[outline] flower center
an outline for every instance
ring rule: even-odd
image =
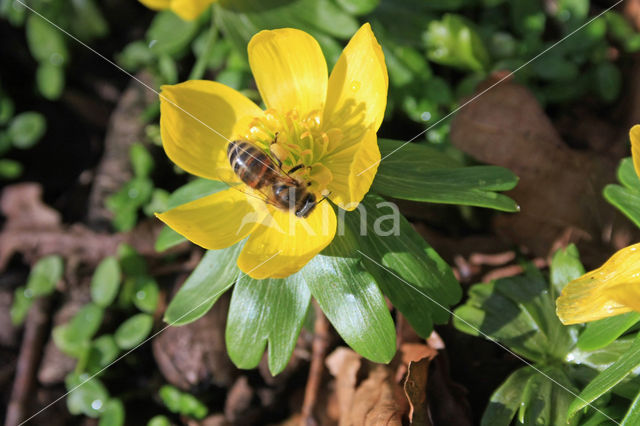
[[[329,169],[323,162],[334,147],[338,146],[342,138],[342,130],[335,128],[324,130],[321,121],[321,111],[315,109],[302,117],[296,109],[284,113],[271,109],[267,109],[263,116],[251,119],[242,138],[251,141],[260,147],[275,160],[282,163],[282,169],[287,173],[292,170],[291,176],[300,181],[308,184],[309,191],[321,196],[328,195],[329,191],[327,188],[333,179],[333,175]]]

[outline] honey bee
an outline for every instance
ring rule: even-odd
[[[263,194],[266,202],[286,211],[294,210],[296,217],[306,218],[314,209],[318,203],[316,196],[306,188],[311,184],[302,181],[292,176],[294,172],[305,166],[301,164],[296,166],[285,172],[282,168],[282,164],[278,158],[275,162],[268,154],[255,144],[246,140],[234,140],[228,144],[227,155],[232,169],[242,182]]]

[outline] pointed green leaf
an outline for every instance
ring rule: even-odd
[[[198,265],[171,301],[165,313],[164,321],[172,325],[182,325],[192,322],[205,315],[222,294],[233,285],[240,273],[236,262],[243,245],[243,241],[225,249],[207,251]]]
[[[153,313],[157,309],[159,294],[159,286],[153,278],[146,276],[140,276],[135,279],[134,295],[133,302],[137,308],[146,313]]]
[[[25,294],[26,288],[21,286],[15,289],[12,304],[10,310],[11,323],[15,326],[19,325],[23,323],[33,302],[33,298],[30,296],[31,292]]]
[[[26,288],[29,293],[31,298],[47,295],[54,291],[56,285],[62,277],[64,267],[62,257],[55,255],[51,255],[42,258],[36,263],[30,272],[29,277],[27,281]]]
[[[91,281],[91,296],[93,301],[98,305],[102,307],[107,307],[112,303],[116,296],[120,285],[121,277],[120,265],[115,257],[109,256],[102,261],[98,266],[95,271]]]
[[[83,414],[92,418],[98,418],[105,409],[105,406],[109,399],[109,395],[107,390],[100,380],[96,378],[91,378],[86,374],[71,373],[65,379],[66,388],[70,392],[67,396],[67,406],[70,413],[74,415]]]
[[[155,243],[154,248],[157,252],[162,252],[182,243],[187,241],[187,239],[169,227],[165,225],[161,230],[157,238]]]
[[[633,312],[622,314],[589,323],[579,337],[577,344],[578,348],[584,351],[591,351],[605,347],[611,343],[633,326],[640,321],[640,313]]]
[[[627,336],[619,337],[603,347],[595,348],[587,350],[583,350],[577,346],[567,355],[565,360],[576,365],[586,366],[598,371],[602,371],[609,367],[628,351],[633,344],[634,336]],[[594,379],[591,376],[589,380]]]
[[[90,374],[95,374],[115,360],[120,352],[120,350],[113,336],[108,334],[99,337],[92,342],[89,351],[86,369]]]
[[[158,56],[165,54],[168,55],[177,55],[186,50],[187,46],[196,35],[199,27],[199,20],[187,21],[183,20],[170,10],[165,10],[156,14],[147,31],[146,38],[151,51]]]
[[[310,293],[301,274],[297,273],[284,279],[274,279],[256,280],[244,275],[240,277],[234,288],[229,309],[226,331],[226,342],[230,358],[240,368],[255,368],[261,360],[267,341],[269,346],[268,361],[270,372],[274,375],[278,374],[286,367],[294,348],[310,303]]]
[[[143,313],[139,313],[126,320],[116,330],[114,336],[116,343],[121,349],[126,350],[130,349],[141,343],[151,332],[153,325],[153,318],[151,315]]]
[[[27,42],[30,51],[36,61],[43,62],[48,62],[57,65],[62,65],[67,62],[69,55],[64,34],[57,28],[44,18],[30,13],[25,26]]]
[[[635,399],[634,399],[625,416],[619,426],[632,426],[640,424],[640,391]]]
[[[465,70],[482,71],[488,66],[490,58],[482,40],[471,22],[459,15],[446,13],[441,20],[434,20],[430,22],[427,32],[424,37],[427,50],[428,59],[439,64],[455,67]]]
[[[513,189],[519,180],[513,173],[506,169],[494,166],[480,166],[462,167],[440,152],[425,146],[412,144],[404,145],[399,141],[379,140],[383,158],[388,155],[380,164],[372,188],[373,192],[394,198],[425,202],[477,206],[512,212],[518,211],[518,205],[507,196],[494,192]]]
[[[608,202],[617,208],[634,223],[640,228],[640,189],[631,189],[623,187],[619,185],[609,184],[604,188],[604,195]]]
[[[524,389],[525,385],[533,374],[537,374],[531,367],[524,367],[517,370],[509,376],[505,382],[492,394],[488,405],[482,417],[481,426],[486,426],[509,425],[518,410]]]
[[[353,235],[358,235],[363,264],[375,278],[381,290],[391,301],[393,305],[406,317],[418,334],[425,338],[429,336],[433,328],[433,323],[446,323],[449,319],[450,315],[447,309],[459,301],[462,291],[449,266],[444,261],[413,228],[409,222],[400,214],[397,206],[378,197],[367,196],[356,211],[346,214],[346,223]]]
[[[584,274],[585,270],[580,260],[578,249],[574,244],[570,244],[566,249],[559,249],[554,253],[550,269],[550,280],[556,294],[554,295],[559,295],[566,284]]]
[[[585,387],[577,398],[572,403],[569,409],[569,415],[570,417],[596,399],[603,395],[620,382],[634,369],[640,365],[640,334],[637,335],[630,349],[623,355],[612,365],[601,373]]]
[[[395,327],[383,296],[374,278],[362,265],[357,253],[356,239],[347,228],[345,235],[337,235],[329,247],[310,261],[301,271],[310,290],[325,314],[336,330],[349,346],[364,357],[375,362],[388,363],[395,353]]]
[[[628,189],[640,190],[640,178],[636,173],[632,157],[627,157],[621,161],[620,165],[617,170],[617,175],[619,182],[623,184]]]
[[[113,398],[107,402],[101,415],[99,421],[98,426],[121,426],[124,424],[125,414],[124,405],[119,399]]]

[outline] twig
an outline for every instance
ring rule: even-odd
[[[329,324],[324,314],[315,300],[314,307],[316,316],[314,328],[314,337],[312,345],[312,356],[309,371],[309,376],[306,384],[305,393],[300,422],[301,426],[317,425],[317,421],[313,418],[313,413],[322,379],[324,368],[324,363],[329,344]]]
[[[33,387],[37,370],[43,353],[43,346],[48,335],[48,326],[50,318],[51,298],[48,296],[37,299],[29,311],[25,327],[24,335],[16,367],[16,371],[10,401],[8,405],[5,426],[17,426],[25,417],[26,404],[33,399]]]

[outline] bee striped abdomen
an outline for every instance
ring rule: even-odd
[[[229,143],[227,152],[230,165],[236,174],[244,183],[253,188],[259,189],[268,184],[272,179],[273,174],[275,170],[275,166],[270,158],[261,150],[248,141],[237,140]]]

